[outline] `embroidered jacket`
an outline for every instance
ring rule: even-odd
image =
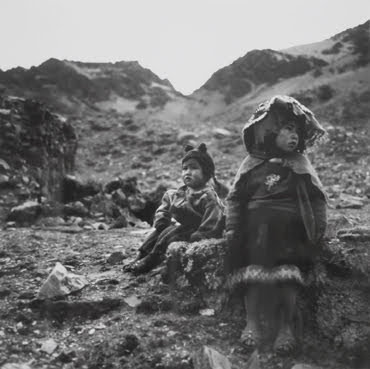
[[[162,198],[162,202],[156,212],[154,222],[154,226],[159,232],[170,225],[172,217],[183,226],[188,227],[193,230],[189,241],[195,241],[206,238],[216,238],[221,237],[224,225],[224,207],[213,188],[208,186],[201,190],[190,193],[186,185],[177,189],[172,189],[167,191]]]
[[[296,186],[298,207],[300,213],[309,239],[314,244],[320,241],[324,235],[326,227],[326,205],[327,197],[320,181],[314,169],[307,158],[303,154],[295,153],[287,157],[282,164],[290,168],[297,176]],[[236,176],[233,187],[230,192],[227,200],[226,231],[235,231],[237,235],[243,226],[243,210],[246,201],[250,201],[242,193],[242,183],[248,179],[248,174],[256,167],[263,164],[265,160],[249,155],[242,163]]]

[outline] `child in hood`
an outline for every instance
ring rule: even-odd
[[[233,287],[237,285],[242,287],[247,315],[246,326],[241,335],[241,340],[246,346],[253,347],[259,344],[261,337],[260,314],[267,305],[270,309],[273,324],[278,324],[273,348],[279,353],[286,353],[292,350],[296,343],[292,327],[292,322],[295,315],[296,301],[299,286],[304,282],[304,272],[312,263],[326,228],[326,195],[316,173],[304,152],[306,148],[313,145],[325,132],[311,111],[289,96],[277,96],[260,105],[243,130],[243,139],[248,155],[242,163],[237,174],[227,200],[226,217],[226,237],[228,242],[229,262],[233,271],[228,280],[229,286]]]
[[[188,241],[193,242],[209,238],[221,238],[224,225],[224,207],[213,187],[209,184],[211,177],[217,187],[219,183],[215,178],[215,166],[211,157],[208,153],[206,145],[202,142],[197,149],[189,145],[185,149],[185,154],[182,160],[182,178],[185,184],[177,189],[168,190],[163,196],[161,204],[156,212],[154,220],[154,232],[149,235],[140,248],[138,257],[133,263],[126,266],[125,270],[138,274],[147,272],[160,263],[164,258],[168,245],[173,242],[180,241]],[[178,223],[174,225],[173,219]]]

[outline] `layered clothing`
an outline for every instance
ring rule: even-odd
[[[198,191],[190,191],[187,186],[181,186],[180,188],[168,190],[163,196],[161,204],[155,213],[154,224],[155,230],[147,239],[140,248],[140,252],[144,255],[148,255],[150,253],[163,256],[169,244],[176,241],[189,241],[193,242],[208,238],[221,238],[224,225],[224,206],[212,187],[207,186]]]
[[[243,140],[248,153],[237,173],[231,190],[227,198],[226,215],[226,230],[229,242],[229,251],[228,266],[232,271],[231,283],[242,283],[286,281],[303,282],[302,270],[313,261],[325,232],[327,196],[318,175],[305,155],[299,152],[283,152],[275,147],[275,138],[284,123],[290,120],[296,121],[300,135],[300,151],[311,145],[326,132],[308,109],[292,98],[284,96],[277,96],[261,105],[243,128]]]

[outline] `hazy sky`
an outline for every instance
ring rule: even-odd
[[[201,86],[216,70],[229,64],[250,50],[267,48],[280,49],[323,40],[348,28],[353,27],[370,19],[370,0],[159,0],[0,0],[0,68],[4,70],[18,66],[28,67],[39,64],[51,57],[70,60],[108,62],[136,60],[143,66],[149,68],[162,78],[168,78],[176,89],[186,94]]]

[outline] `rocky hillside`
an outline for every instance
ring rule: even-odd
[[[224,97],[226,103],[228,104],[254,91],[257,86],[264,84],[271,85],[276,83],[281,80],[301,75],[316,68],[322,67],[328,64],[324,60],[313,57],[295,56],[282,52],[266,49],[268,50],[252,50],[242,57],[233,62],[230,66],[225,67],[215,72],[212,76],[194,95],[195,96],[203,90],[221,93]]]
[[[49,59],[40,65],[27,70],[19,67],[4,72],[0,70],[0,89],[4,94],[31,97],[46,102],[58,110],[67,113],[77,113],[88,108],[95,110],[107,110],[112,109],[122,112],[149,107],[163,106],[166,102],[178,95],[168,80],[162,80],[150,70],[143,68],[137,61],[129,62],[124,61],[113,63],[87,63],[53,59]]]
[[[276,94],[286,94],[295,96],[304,103],[318,111],[318,115],[325,119],[332,113],[332,108],[326,109],[327,105],[352,105],[353,101],[361,101],[366,100],[370,89],[370,21],[340,33],[329,39],[312,44],[299,46],[280,51],[266,50],[253,50],[231,64],[219,70],[199,89],[191,96],[201,100],[205,106],[214,106],[217,100],[217,107],[212,111],[204,108],[203,119],[215,122],[232,122],[239,123],[245,121],[260,102]],[[367,111],[366,103],[357,109]],[[348,120],[348,117],[340,116],[336,120]],[[353,118],[359,118],[356,113]]]
[[[278,51],[270,50],[254,50],[214,73],[206,83],[190,96],[181,96],[167,80],[162,80],[149,70],[142,68],[137,62],[91,63],[51,60],[28,70],[17,68],[0,73],[0,92],[21,96],[35,96],[44,101],[66,117],[71,116],[79,139],[79,145],[76,156],[76,166],[78,173],[85,177],[104,179],[124,174],[138,176],[139,180],[150,187],[158,181],[167,180],[173,182],[178,176],[178,169],[174,164],[181,156],[181,147],[187,141],[207,143],[218,164],[219,171],[226,181],[230,181],[241,159],[245,153],[240,140],[241,128],[260,102],[276,94],[286,94],[294,96],[313,110],[324,125],[358,130],[360,137],[368,128],[370,85],[369,29],[370,21],[345,31],[321,42]]]
[[[45,198],[49,200],[61,200],[62,194],[62,185],[63,177],[74,170],[77,139],[75,132],[71,124],[48,110],[36,101],[17,98],[6,98],[0,97],[0,127],[1,131],[0,142],[0,223],[4,218],[11,207],[25,201]]]

